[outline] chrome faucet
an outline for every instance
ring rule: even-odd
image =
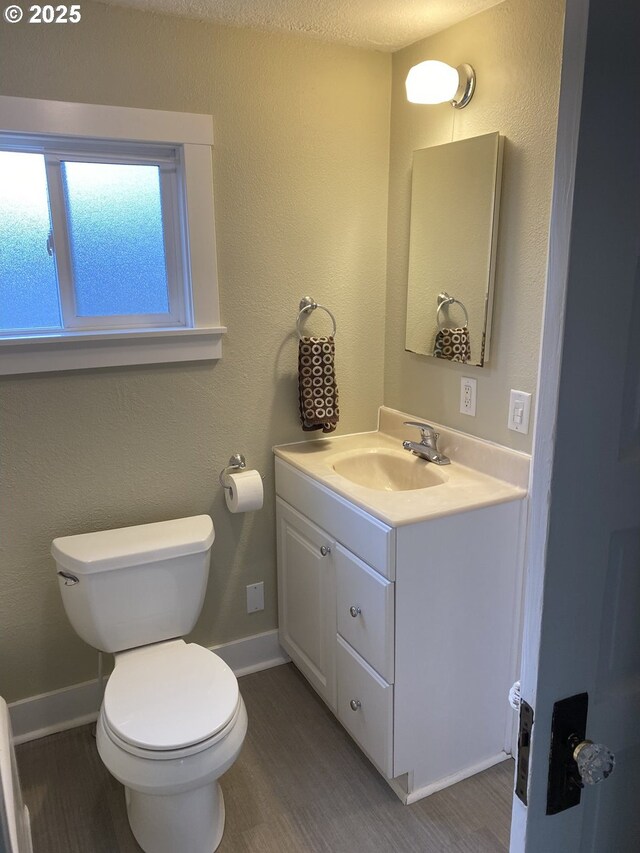
[[[426,460],[434,463],[438,465],[443,465],[450,464],[450,459],[443,454],[439,453],[437,446],[437,440],[440,436],[431,425],[420,422],[409,421],[404,423],[404,425],[418,428],[421,433],[421,443],[403,440],[403,448]]]

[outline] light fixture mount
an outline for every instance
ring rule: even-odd
[[[466,63],[457,66],[459,77],[459,86],[451,102],[454,108],[461,109],[465,107],[469,102],[474,94],[476,82],[476,76],[473,67]]]

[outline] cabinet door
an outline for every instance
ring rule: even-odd
[[[335,571],[333,558],[334,542],[331,537],[279,498],[277,498],[278,591],[280,643],[320,695],[335,712],[336,706],[335,646],[336,642]]]

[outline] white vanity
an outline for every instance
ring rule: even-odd
[[[511,750],[514,716],[506,699],[516,675],[522,567],[529,457],[439,426],[439,449],[453,460],[449,466],[435,466],[402,449],[402,439],[417,440],[416,430],[402,424],[413,417],[382,407],[378,431],[275,447],[280,641],[294,662],[400,797],[409,803],[503,760]]]

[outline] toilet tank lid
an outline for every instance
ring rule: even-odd
[[[143,564],[208,551],[214,541],[215,533],[212,520],[207,514],[198,516],[57,538],[52,543],[51,552],[58,565],[79,574],[85,574]]]

